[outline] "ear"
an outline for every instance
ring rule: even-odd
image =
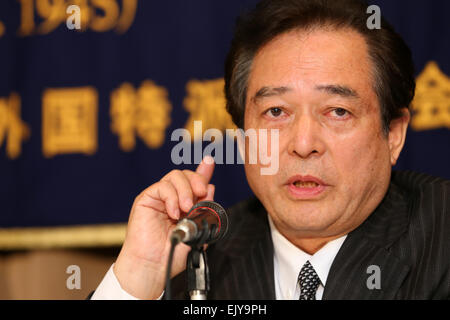
[[[406,108],[402,108],[402,117],[392,120],[390,126],[388,140],[391,158],[391,165],[395,165],[397,161],[405,142],[407,129],[410,118],[410,111]]]

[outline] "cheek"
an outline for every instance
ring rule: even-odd
[[[360,189],[373,183],[376,183],[379,179],[383,179],[389,170],[390,166],[389,149],[387,143],[383,137],[376,134],[367,134],[352,137],[333,145],[332,146],[334,158],[334,164],[340,177],[341,181],[345,181],[344,186],[347,189]]]

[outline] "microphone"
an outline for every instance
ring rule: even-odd
[[[172,232],[171,239],[179,242],[183,242],[192,245],[201,245],[207,243],[213,243],[223,238],[228,229],[228,217],[224,207],[213,201],[201,201],[194,205],[183,219],[179,221],[177,225]]]

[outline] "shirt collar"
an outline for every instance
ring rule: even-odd
[[[289,284],[295,289],[299,273],[303,265],[309,260],[311,264],[314,268],[322,283],[325,286],[332,263],[335,257],[347,236],[345,235],[329,242],[312,256],[297,247],[282,235],[275,226],[269,214],[268,217],[274,249],[274,257],[280,273],[279,276],[282,283]]]

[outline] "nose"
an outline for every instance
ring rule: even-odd
[[[298,116],[293,123],[291,128],[288,148],[289,154],[301,157],[301,158],[306,159],[315,156],[321,155],[325,150],[325,145],[321,136],[321,125],[310,115],[304,114]]]

